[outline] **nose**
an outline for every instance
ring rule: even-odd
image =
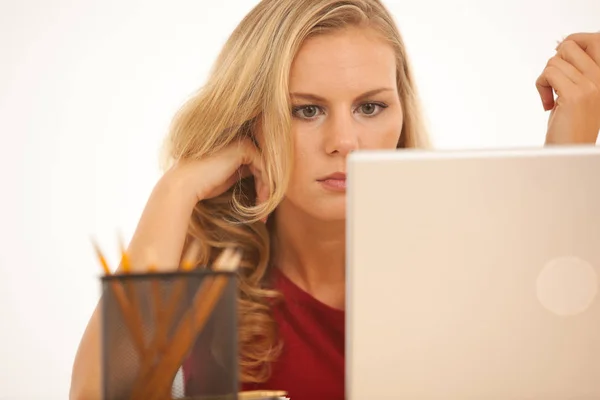
[[[328,122],[329,122],[326,132],[325,149],[328,154],[333,155],[337,154],[338,155],[346,156],[353,151],[357,150],[359,146],[359,128],[358,124],[351,115],[340,115],[338,114],[331,117]]]

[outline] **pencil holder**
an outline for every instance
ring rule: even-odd
[[[235,272],[203,270],[181,271],[166,273],[118,274],[102,277],[102,367],[103,399],[108,400],[161,400],[184,399],[214,400],[238,398],[237,282]]]

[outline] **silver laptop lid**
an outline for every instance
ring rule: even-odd
[[[600,258],[600,150],[594,147],[513,150],[425,152],[409,150],[394,152],[358,152],[348,159],[347,334],[347,398],[351,400],[378,399],[600,399],[600,302],[597,295]]]

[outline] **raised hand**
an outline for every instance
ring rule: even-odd
[[[557,46],[556,53],[548,62],[544,70],[536,82],[537,87],[545,111],[551,110],[546,137],[546,144],[595,144],[600,130],[600,32],[597,33],[577,33],[569,36]]]

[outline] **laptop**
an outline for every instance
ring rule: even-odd
[[[600,148],[588,146],[532,149],[434,152],[417,150],[358,152],[348,158],[347,219],[347,309],[346,380],[348,400],[389,399],[431,400],[533,400],[600,399],[600,296],[598,290],[600,271]]]

